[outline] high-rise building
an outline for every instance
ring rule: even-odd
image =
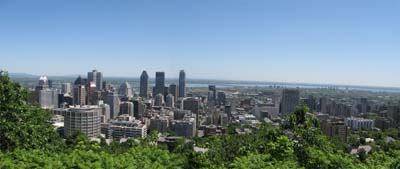
[[[172,94],[168,94],[166,97],[166,105],[165,103],[166,107],[174,108],[174,96]]]
[[[39,103],[41,107],[42,108],[47,109],[51,109],[58,108],[58,97],[59,91],[55,89],[51,89],[47,88],[49,89],[44,89],[39,91]]]
[[[120,99],[117,93],[115,92],[111,92],[107,94],[106,102],[110,107],[110,117],[111,119],[115,118],[119,115],[120,109]]]
[[[99,106],[101,109],[101,123],[105,123],[109,121],[110,119],[110,106],[108,104],[104,104],[102,101],[100,104],[99,102]]]
[[[280,111],[282,116],[286,115],[286,114],[294,112],[300,101],[300,94],[299,90],[295,89],[285,89],[282,91],[281,106],[281,111]]]
[[[103,86],[103,77],[102,73],[96,70],[91,71],[93,72],[88,72],[88,81],[91,82],[95,82],[97,90],[102,90]]]
[[[96,83],[93,81],[89,81],[89,84],[85,87],[87,87],[87,91],[86,89],[87,94],[86,99],[87,99],[86,103],[89,105],[95,105],[99,104],[97,102],[99,98],[97,96],[98,92],[97,94],[97,90]]]
[[[309,107],[310,111],[314,112],[315,111],[317,107],[316,104],[316,100],[314,96],[310,95],[305,99],[303,99],[304,103]]]
[[[155,99],[154,106],[158,107],[162,107],[164,102],[164,98],[163,94],[160,93],[156,95]]]
[[[120,111],[119,115],[126,114],[133,117],[134,115],[134,104],[131,102],[122,102],[120,105]]]
[[[64,94],[71,94],[72,93],[71,84],[72,83],[64,83],[63,82],[62,87],[61,93]]]
[[[366,114],[368,110],[367,111],[368,106],[368,102],[367,98],[360,98],[359,105],[358,104],[359,113],[362,114]]]
[[[119,91],[119,95],[122,96],[128,97],[129,98],[133,97],[133,91],[129,83],[127,82],[125,82],[121,84],[118,91]]]
[[[181,70],[179,74],[179,97],[186,97],[186,75],[184,70]],[[176,96],[175,98],[177,98]]]
[[[208,95],[208,101],[216,101],[217,97],[216,86],[214,85],[209,85],[208,90],[209,88]]]
[[[49,88],[48,80],[47,76],[42,76],[39,78],[38,85],[37,87],[36,85],[36,91],[41,90],[48,88]]]
[[[48,82],[48,86],[49,88],[53,88],[53,81],[49,79]]]
[[[221,91],[219,92],[218,92],[217,96],[219,106],[220,105],[226,105],[226,96],[225,92]]]
[[[173,83],[174,84],[170,84],[168,90],[169,88],[169,94],[171,94],[175,97],[173,98],[178,98],[178,94],[179,96],[178,91],[178,86],[177,85]]]
[[[65,114],[64,117],[64,124],[65,128],[64,129],[64,133],[66,137],[72,133],[76,130],[78,130],[84,134],[89,137],[97,137],[100,135],[100,131],[101,109],[97,106],[74,106],[76,107],[69,108]]]
[[[167,86],[165,87],[164,88],[164,97],[165,99],[168,94],[169,94],[169,90]]]
[[[183,110],[187,110],[191,111],[195,116],[196,114],[196,125],[197,127],[199,123],[198,122],[200,110],[200,102],[198,98],[190,97],[191,98],[187,98],[183,100],[182,107]]]
[[[328,100],[326,97],[321,97],[320,100],[319,107],[319,111],[324,114],[327,114],[327,110]]]
[[[139,92],[140,97],[147,98],[148,90],[148,81],[149,77],[146,71],[143,71],[140,77],[140,94]]]
[[[87,80],[82,78],[80,77],[82,76],[77,76],[79,77],[75,80],[74,87],[73,96],[74,100],[74,104],[77,105],[86,105],[86,88]]]
[[[153,96],[157,96],[155,95],[162,93],[160,94],[164,94],[165,84],[165,73],[163,72],[156,72],[156,78],[154,91]]]

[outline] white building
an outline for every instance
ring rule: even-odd
[[[345,124],[353,130],[366,129],[372,129],[374,126],[374,120],[370,119],[361,118],[353,117],[349,117],[345,119]]]
[[[125,114],[118,116],[115,120],[111,120],[107,127],[108,127],[108,131],[110,131],[109,135],[113,137],[115,139],[129,138],[136,137],[145,138],[147,135],[147,129],[146,125],[142,124],[142,122],[127,114]]]

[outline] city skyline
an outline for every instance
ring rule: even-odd
[[[192,2],[178,1],[153,3],[149,2],[128,2],[118,3],[102,1],[72,1],[56,3],[44,0],[35,2],[25,1],[0,1],[0,47],[1,69],[11,72],[31,73],[37,75],[57,75],[82,74],[94,68],[105,72],[105,77],[139,77],[142,70],[148,70],[151,76],[157,71],[165,71],[167,77],[178,77],[180,70],[185,70],[190,78],[303,83],[400,87],[400,81],[395,78],[400,72],[398,52],[399,36],[396,32],[400,26],[396,17],[399,13],[399,2],[390,0],[382,2],[368,1],[346,1],[342,0],[331,2],[308,1],[304,2],[282,1],[277,2],[267,1],[210,1]]]

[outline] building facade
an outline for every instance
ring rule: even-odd
[[[65,135],[66,137],[73,133],[74,131],[78,130],[84,134],[89,137],[98,137],[100,134],[100,130],[101,112],[100,108],[97,106],[74,106],[76,107],[69,108],[66,112],[64,116],[64,129]]]
[[[179,96],[177,97],[186,97],[186,74],[184,70],[181,70],[179,74]],[[177,98],[176,95],[175,98]]]
[[[282,116],[286,115],[286,114],[294,112],[300,101],[300,94],[299,90],[295,89],[284,89],[282,92],[281,105],[281,109],[280,111]]]
[[[143,71],[140,77],[140,87],[139,96],[145,98],[147,98],[148,90],[148,81],[149,77],[146,71]]]

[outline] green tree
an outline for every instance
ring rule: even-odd
[[[51,114],[38,107],[29,105],[26,101],[28,97],[28,91],[19,84],[12,81],[6,72],[1,71],[0,74],[0,150],[12,150],[16,148],[33,149],[43,149],[59,147],[60,139],[50,122],[51,118]]]

